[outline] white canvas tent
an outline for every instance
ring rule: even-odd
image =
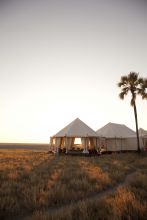
[[[139,131],[139,135],[142,137],[146,135],[147,135],[147,131],[142,128],[140,128]]]
[[[137,146],[136,135],[135,131],[134,131],[126,126],[122,124],[110,123],[108,123],[103,127],[98,130],[97,131],[98,136],[105,138],[105,146],[106,151],[126,151],[137,150]],[[140,143],[142,147],[142,142],[140,142]]]
[[[144,150],[147,151],[147,135],[142,136],[144,137],[140,137],[142,138],[143,146]]]
[[[143,143],[143,147],[146,151],[147,149],[147,131],[141,128],[139,130],[139,134],[141,139]]]
[[[87,125],[78,118],[77,118],[69,124],[56,134],[50,138],[50,144],[53,148],[55,152],[59,152],[60,149],[65,148],[67,154],[74,144],[75,138],[81,138],[81,146],[83,150],[83,153],[89,153],[89,149],[96,149],[97,147],[97,133]]]

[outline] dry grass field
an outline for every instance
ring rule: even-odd
[[[139,155],[136,153],[124,153],[107,155],[103,155],[98,157],[60,156],[51,155],[45,152],[34,152],[27,150],[1,150],[0,151],[0,219],[31,220],[78,220],[116,219],[147,219],[147,155],[146,153]]]

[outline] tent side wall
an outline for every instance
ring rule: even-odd
[[[125,150],[133,150],[134,151],[135,150],[136,152],[137,148],[137,143],[136,138],[126,138],[125,145],[124,151]]]
[[[137,148],[137,138],[135,137],[131,137],[133,138],[126,138],[126,149],[123,150],[135,150],[136,152]],[[143,142],[141,138],[140,139],[140,147],[142,150],[143,146]]]
[[[124,139],[118,138],[107,138],[106,141],[106,147],[107,151],[122,151],[125,145],[125,143]]]
[[[144,149],[147,149],[147,136],[143,138],[142,137],[143,145]]]
[[[137,149],[137,141],[136,137],[131,137],[127,138],[107,138],[106,141],[106,147],[107,151],[113,151],[111,152],[118,151],[136,151]],[[141,138],[140,139],[140,146],[142,150],[143,147],[143,142]]]

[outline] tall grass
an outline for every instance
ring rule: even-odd
[[[75,220],[82,219],[145,219],[147,211],[147,189],[146,185],[147,181],[147,155],[127,154],[119,154],[105,155],[98,157],[86,157],[58,156],[50,155],[46,153],[26,151],[4,151],[0,151],[0,219],[27,219],[31,220],[34,219],[42,220],[49,219],[70,219]],[[111,188],[124,181],[126,175],[134,171],[136,171],[127,183],[127,186],[119,187],[116,192],[111,195],[105,195],[104,198],[94,197],[103,191]]]
[[[41,210],[34,211],[34,212],[31,217],[27,218],[29,220],[41,220],[39,219],[46,220],[57,220],[55,219],[62,220],[83,220],[106,219],[115,220],[113,219],[120,220],[125,219],[136,220],[140,219],[145,220],[147,216],[146,211],[147,213],[147,203],[145,202],[140,201],[136,198],[134,193],[133,193],[128,189],[122,188],[118,188],[117,192],[114,195],[106,197],[100,200],[96,199],[84,202],[84,201],[78,203],[74,205],[72,205],[67,208],[60,209],[60,210],[54,213],[53,214],[45,211]]]

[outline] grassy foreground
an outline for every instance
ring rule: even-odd
[[[70,220],[121,219],[147,219],[147,155],[146,153],[139,155],[136,153],[132,153],[105,155],[98,157],[84,157],[58,156],[50,155],[44,152],[34,152],[26,150],[0,150],[0,219],[9,219],[40,220],[63,220],[65,219]]]

